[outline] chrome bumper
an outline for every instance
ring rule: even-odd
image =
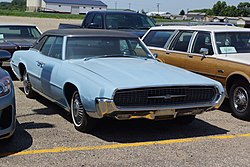
[[[165,117],[171,119],[172,119],[178,116],[187,115],[193,115],[200,114],[204,112],[219,108],[223,101],[225,97],[224,93],[218,95],[216,99],[218,99],[212,103],[185,105],[174,106],[152,107],[129,107],[123,108],[117,107],[112,99],[98,98],[96,100],[96,111],[94,112],[87,112],[90,117],[97,118],[102,118],[105,116],[110,116],[120,120],[124,120],[140,118],[152,119],[161,119],[161,117]]]

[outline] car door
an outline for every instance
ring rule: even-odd
[[[41,50],[41,58],[39,61],[41,64],[41,84],[42,90],[45,95],[50,97],[53,99],[57,100],[60,98],[60,94],[62,90],[62,86],[59,84],[60,80],[57,76],[57,74],[62,64],[62,55],[63,37],[59,36],[49,36],[42,49]]]
[[[188,58],[189,54],[187,53],[190,45],[190,42],[192,38],[194,32],[192,31],[179,31],[178,33],[169,45],[165,53],[164,59],[163,59],[165,63],[173,65],[178,67],[185,68],[186,66],[186,62]]]
[[[187,57],[185,68],[191,71],[205,76],[214,79],[216,78],[217,70],[217,62],[216,57],[214,54],[214,48],[212,43],[211,32],[200,31],[196,32],[191,46],[189,55]]]
[[[45,41],[47,40],[47,36],[44,36],[35,44],[33,48],[30,49],[29,55],[27,55],[28,57],[26,64],[27,64],[27,71],[29,75],[29,78],[33,88],[39,91],[40,92],[42,92],[41,81],[40,79],[41,75],[41,63],[39,61],[41,58],[40,50],[42,46],[43,46]]]

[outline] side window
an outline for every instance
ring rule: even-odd
[[[96,24],[98,26],[95,28],[102,28],[102,24],[103,26],[102,21],[102,16],[100,14],[96,14],[98,15],[95,15],[92,22]]]
[[[192,49],[192,53],[196,53],[199,54],[201,53],[201,49],[203,48],[208,49],[208,55],[212,55],[214,54],[212,46],[211,37],[210,33],[206,32],[199,32],[196,37],[194,41],[194,44]]]
[[[184,31],[179,34],[171,45],[170,48],[170,50],[180,51],[183,52],[187,52],[189,43],[190,43],[190,40],[192,36],[193,32],[189,31]]]
[[[158,47],[163,48],[168,40],[174,32],[174,30],[162,30],[158,31],[153,30],[151,31],[150,31],[144,39],[144,43],[148,46]]]
[[[31,31],[32,37],[34,38],[38,38],[41,34],[39,32],[36,28],[32,28]]]
[[[53,45],[52,45],[50,50],[48,56],[51,57],[59,59],[62,59],[62,49],[63,41],[63,37],[56,37],[55,41],[54,41]]]
[[[56,38],[57,37],[52,36],[50,37],[48,37],[48,38],[44,44],[41,49],[41,53],[47,56],[48,56],[50,51],[51,47],[53,44]]]

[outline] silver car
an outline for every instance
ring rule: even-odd
[[[15,97],[14,88],[11,77],[10,77],[9,73],[1,68],[0,69],[0,139],[8,138],[12,136],[15,130],[16,124],[16,114]],[[10,59],[11,55],[8,51],[0,50],[0,61],[2,61]]]

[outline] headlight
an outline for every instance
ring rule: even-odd
[[[5,77],[1,79],[0,80],[0,97],[1,97],[8,94],[11,90],[11,78],[9,77]]]

